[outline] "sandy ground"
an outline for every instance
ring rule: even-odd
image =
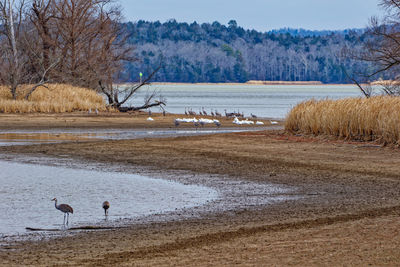
[[[400,151],[396,148],[378,146],[372,143],[347,142],[300,136],[290,136],[280,131],[255,132],[220,134],[204,136],[110,141],[90,141],[79,143],[49,144],[28,146],[0,147],[0,153],[11,159],[24,156],[66,158],[72,158],[78,162],[95,163],[118,167],[126,171],[164,173],[171,175],[185,173],[181,178],[204,184],[213,183],[218,176],[233,181],[262,184],[270,183],[296,188],[293,196],[302,196],[296,200],[289,200],[271,205],[258,205],[230,210],[202,213],[195,217],[179,216],[169,221],[157,221],[135,224],[127,228],[107,231],[84,232],[71,236],[38,242],[19,242],[11,244],[0,251],[0,264],[4,266],[20,265],[39,266],[49,265],[56,266],[207,266],[330,265],[375,265],[397,266],[400,261],[399,239],[400,223]],[[74,122],[80,125],[90,119],[84,117]],[[250,192],[236,192],[241,196],[253,197]],[[18,127],[24,128],[24,121],[21,117]],[[5,119],[0,117],[0,126]],[[37,123],[43,119],[37,116]],[[100,121],[95,127],[101,127]]]

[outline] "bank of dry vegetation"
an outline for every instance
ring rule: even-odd
[[[56,113],[80,111],[85,111],[98,109],[100,111],[106,110],[106,105],[103,97],[92,90],[63,84],[50,84],[46,87],[41,87],[35,90],[27,101],[23,98],[31,87],[27,85],[19,87],[17,94],[18,96],[16,100],[13,100],[9,88],[0,85],[0,113]]]
[[[378,141],[385,144],[400,144],[400,97],[378,96],[369,98],[350,98],[339,100],[310,100],[299,104],[292,109],[286,118],[285,127],[287,131],[294,133],[298,133],[318,135],[328,135],[351,140],[374,141]]]

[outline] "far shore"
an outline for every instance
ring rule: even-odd
[[[250,86],[271,85],[301,85],[306,86],[304,85],[309,85],[318,86],[316,85],[325,86],[345,86],[354,85],[350,83],[346,84],[335,84],[323,83],[319,81],[247,81],[249,82],[241,83],[234,83],[230,82],[222,83],[224,82],[218,83],[192,83],[170,82],[153,82],[150,84],[157,85],[222,85],[243,86]]]
[[[323,85],[323,83],[319,81],[257,81],[251,80],[243,83],[225,82],[227,83],[222,82],[218,83],[212,83],[208,82],[202,83],[191,83],[171,82],[152,82],[152,84],[167,85],[186,85],[190,84],[197,85]]]

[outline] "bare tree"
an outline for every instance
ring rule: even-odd
[[[106,96],[110,106],[120,109],[143,85],[148,84],[150,80],[158,69],[142,81],[131,86],[121,87],[115,85],[124,67],[124,62],[132,62],[137,60],[133,46],[126,45],[128,36],[124,34],[121,25],[122,18],[119,6],[115,5],[113,0],[32,0],[32,6],[30,18],[36,30],[39,42],[41,46],[40,60],[37,69],[43,70],[42,80],[46,80],[47,76],[56,81],[97,89]],[[157,105],[163,105],[164,101],[151,101],[155,96],[151,94],[151,98],[146,100],[142,108]],[[59,62],[55,68],[48,70],[49,67],[53,66],[52,62]]]
[[[19,40],[22,27],[24,0],[18,1],[16,4],[15,0],[0,0],[0,19],[2,26],[0,29],[0,39],[1,43],[0,54],[1,58],[0,67],[1,65],[0,74],[1,83],[8,85],[13,99],[16,99],[17,95],[17,88],[23,81],[23,71],[24,65],[22,61],[23,54],[19,45]]]
[[[370,25],[367,32],[369,36],[364,45],[364,49],[359,54],[347,53],[354,58],[367,62],[372,63],[373,67],[368,73],[364,73],[364,76],[368,79],[374,78],[379,74],[383,74],[383,73],[392,78],[392,80],[387,82],[381,83],[383,93],[390,95],[399,95],[400,90],[398,89],[400,76],[398,74],[400,70],[400,0],[380,0],[380,6],[384,8],[386,12],[385,17],[381,20],[376,17],[372,17],[370,21]],[[363,92],[363,88],[358,84],[357,84],[360,88]]]

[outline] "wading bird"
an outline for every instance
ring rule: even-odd
[[[175,127],[178,127],[180,125],[180,121],[177,119],[174,120]]]
[[[104,201],[102,205],[103,208],[105,213],[105,216],[108,216],[108,210],[110,206],[110,203],[108,201]]]
[[[67,204],[63,204],[57,205],[57,199],[55,198],[51,200],[54,201],[55,201],[55,208],[59,210],[64,213],[64,223],[63,223],[65,226],[65,218],[67,215],[67,221],[66,225],[68,225],[69,219],[69,213],[72,213],[73,215],[73,208]]]

